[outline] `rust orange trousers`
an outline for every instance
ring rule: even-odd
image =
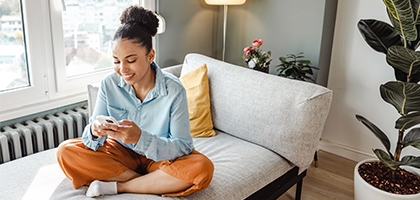
[[[120,174],[128,170],[132,170],[143,175],[160,169],[166,173],[185,182],[191,183],[194,185],[184,191],[163,195],[167,196],[185,196],[207,188],[211,181],[213,175],[214,167],[213,163],[207,157],[195,150],[188,155],[182,156],[174,160],[168,160],[156,162],[136,153],[132,150],[125,147],[112,138],[107,139],[103,146],[99,147],[97,151],[93,151],[84,145],[81,138],[67,140],[61,143],[57,151],[57,156],[58,162],[64,173],[72,182],[74,188],[78,188],[85,185],[89,185],[94,180],[107,180]]]

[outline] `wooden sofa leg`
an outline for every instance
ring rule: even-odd
[[[296,185],[296,189],[295,200],[299,200],[301,199],[302,187],[303,183],[303,179],[301,179]]]
[[[317,156],[318,151],[315,151],[314,158],[314,164],[316,168],[319,166],[318,161],[318,154]]]

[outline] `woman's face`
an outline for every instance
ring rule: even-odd
[[[141,47],[138,43],[134,43],[130,40],[126,39],[118,39],[113,42],[113,49],[114,69],[125,81],[129,85],[144,84],[151,79],[149,75],[154,72],[152,71],[150,65],[154,59],[155,53],[153,49],[147,55],[147,51],[145,47]]]

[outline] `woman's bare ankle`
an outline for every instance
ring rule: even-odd
[[[141,175],[136,172],[132,170],[126,170],[126,171],[121,174],[120,174],[116,176],[106,180],[106,181],[110,181],[125,182],[141,176]]]

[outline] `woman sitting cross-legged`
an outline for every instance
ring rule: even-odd
[[[204,189],[210,184],[214,169],[213,163],[205,156],[194,149],[192,138],[190,134],[189,116],[185,89],[176,77],[163,73],[159,67],[153,61],[156,53],[152,47],[152,38],[157,32],[158,20],[153,12],[138,6],[130,6],[124,10],[121,16],[121,25],[115,32],[112,45],[115,72],[108,75],[102,80],[94,110],[89,123],[84,130],[82,138],[70,139],[61,143],[57,152],[58,162],[65,174],[72,182],[74,188],[89,185],[86,195],[92,197],[122,193],[157,194],[168,196],[185,196]],[[100,115],[111,116],[118,120],[117,124],[101,123],[95,118]]]

